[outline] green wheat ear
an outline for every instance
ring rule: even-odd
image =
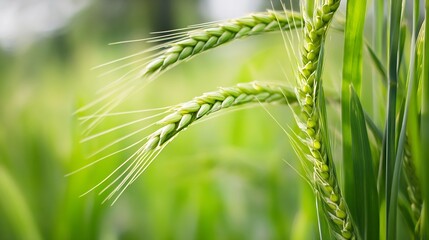
[[[410,204],[411,214],[412,220],[415,227],[414,230],[415,236],[418,236],[421,227],[421,223],[423,203],[421,186],[421,182],[418,176],[411,149],[408,133],[405,139],[405,143],[403,161],[403,171],[407,186],[407,193]],[[417,46],[417,68],[416,77],[419,81],[422,76],[423,62],[424,36],[425,29],[423,24],[419,32],[416,44]]]
[[[302,65],[299,69],[299,73],[298,82],[299,86],[296,90],[297,97],[301,110],[301,117],[296,118],[301,129],[303,137],[299,138],[308,149],[309,154],[305,153],[299,155],[304,156],[302,161],[309,161],[313,169],[313,173],[309,177],[312,181],[314,188],[317,192],[323,206],[322,207],[329,222],[333,233],[336,238],[355,239],[355,232],[350,214],[340,190],[336,176],[334,164],[329,153],[329,148],[326,136],[327,132],[322,121],[321,114],[323,114],[318,106],[321,88],[320,73],[322,64],[318,62],[323,57],[321,51],[324,37],[330,22],[340,3],[340,0],[330,0],[316,9],[313,19],[306,19],[304,30],[305,39],[301,54]]]
[[[136,180],[145,170],[169,142],[171,142],[178,134],[182,132],[190,126],[215,113],[247,106],[251,104],[256,105],[263,103],[268,103],[293,104],[297,102],[294,92],[288,88],[280,84],[256,82],[249,83],[241,83],[233,87],[219,88],[219,90],[205,93],[189,101],[173,107],[169,110],[169,114],[153,124],[159,128],[147,137],[144,142],[138,150],[127,159],[114,171],[98,184],[85,193],[92,191],[108,180],[115,174],[119,175],[106,187],[99,193],[102,193],[113,188],[105,200],[111,199],[114,196],[113,204],[128,186]],[[72,174],[81,170],[95,163],[128,149],[128,147],[103,157],[88,165],[70,174]],[[97,154],[101,153],[113,145],[109,144],[107,147],[103,147]],[[90,140],[102,135],[97,134],[89,138]],[[127,135],[131,137],[134,133]]]
[[[408,137],[407,136],[404,151],[403,164],[403,168],[406,182],[407,186],[407,193],[411,204],[412,218],[415,226],[419,226],[418,222],[419,222],[421,216],[421,212],[423,205],[420,183],[413,161],[410,147],[411,148]],[[418,233],[419,231],[418,227],[416,227],[415,232]]]
[[[202,96],[194,98],[193,100],[177,106],[173,110],[173,112],[158,122],[157,125],[164,126],[151,135],[148,140],[146,147],[147,150],[152,150],[160,147],[184,129],[194,122],[208,115],[227,108],[234,107],[250,103],[260,102],[261,103],[284,102],[294,103],[296,99],[292,92],[288,89],[281,85],[273,84],[269,84],[257,82],[251,83],[241,83],[234,87],[225,88],[221,88],[217,91],[205,93]]]
[[[120,62],[124,60],[155,52],[153,55],[138,59],[115,68],[103,74],[104,75],[132,65],[139,64],[117,80],[107,85],[102,89],[105,94],[98,99],[77,110],[76,113],[86,112],[90,109],[97,109],[93,115],[98,115],[98,118],[89,118],[81,123],[88,125],[83,133],[88,134],[102,121],[104,115],[109,114],[109,112],[129,95],[134,93],[142,86],[146,84],[145,80],[151,80],[168,69],[204,52],[224,45],[239,39],[277,31],[285,31],[303,27],[303,19],[301,13],[286,11],[271,11],[256,13],[243,17],[216,23],[200,24],[176,31],[166,32],[162,32],[163,35],[147,39],[141,39],[150,42],[167,41],[167,43],[157,45],[147,50],[100,65],[94,68],[99,68],[116,63]],[[103,104],[104,99],[109,99],[110,102]]]
[[[186,36],[171,43],[162,51],[158,57],[148,63],[143,72],[143,76],[149,76],[158,73],[194,56],[206,51],[233,41],[247,37],[264,33],[282,30],[289,30],[302,27],[303,21],[301,14],[290,11],[268,11],[259,13],[252,14],[246,17],[234,19],[214,25],[210,25],[206,28],[197,29],[186,33]]]

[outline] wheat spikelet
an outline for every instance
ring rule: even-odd
[[[114,184],[118,183],[105,200],[109,199],[116,195],[112,205],[127,187],[139,177],[168,143],[172,141],[177,135],[191,125],[197,122],[211,114],[229,109],[235,107],[258,103],[286,103],[291,104],[296,102],[295,94],[289,89],[282,85],[271,83],[266,83],[253,82],[249,83],[242,83],[233,87],[221,88],[217,91],[209,92],[197,97],[192,100],[176,106],[170,109],[170,113],[154,124],[159,128],[144,139],[138,141],[133,146],[144,142],[139,149],[103,180],[84,194],[94,190],[109,179],[121,169],[124,168],[119,175],[106,187],[100,193],[100,194],[113,187]],[[127,147],[101,158],[97,161],[110,157],[129,148]],[[101,149],[97,154],[112,146],[112,143]],[[74,173],[94,164],[92,163],[72,173]],[[122,140],[135,134],[132,133],[120,139]],[[92,139],[101,134],[96,134],[95,137],[89,137]]]
[[[306,19],[304,30],[305,40],[301,53],[302,65],[299,69],[299,86],[296,90],[297,99],[301,107],[302,117],[297,119],[304,136],[301,140],[308,148],[310,154],[306,154],[306,158],[310,161],[313,168],[312,178],[315,190],[317,191],[327,217],[334,234],[337,238],[354,239],[355,235],[351,217],[339,187],[332,159],[329,159],[327,143],[323,142],[324,138],[322,124],[320,117],[320,111],[318,107],[318,91],[322,84],[317,79],[319,59],[323,40],[329,24],[340,3],[340,0],[329,0],[317,8],[312,19]]]
[[[263,33],[298,28],[302,27],[302,19],[301,14],[289,11],[269,11],[252,14],[246,17],[231,20],[204,28],[198,29],[185,33],[185,36],[167,45],[166,49],[162,50],[159,56],[148,63],[143,72],[143,75],[148,76],[171,67],[200,53],[230,42],[234,40]]]

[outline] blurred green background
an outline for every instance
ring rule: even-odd
[[[79,197],[83,193],[99,182],[133,152],[125,152],[69,177],[64,175],[92,161],[86,158],[90,153],[128,133],[126,129],[106,135],[88,143],[80,144],[82,128],[75,111],[98,97],[96,91],[126,72],[124,69],[103,77],[98,75],[115,68],[111,65],[98,70],[90,70],[94,66],[149,48],[151,44],[137,43],[108,46],[110,42],[148,37],[150,32],[182,27],[192,24],[240,16],[247,12],[261,11],[271,7],[270,1],[199,1],[195,0],[163,1],[112,0],[104,1],[41,1],[12,0],[1,2],[0,98],[0,239],[315,239],[314,206],[311,190],[299,176],[285,161],[299,168],[284,132],[260,106],[226,114],[193,126],[178,136],[159,156],[145,173],[127,189],[115,205],[101,203],[105,196],[98,196],[98,191]],[[288,67],[286,53],[281,35],[276,33],[243,40],[204,54],[171,70],[119,106],[115,111],[133,110],[174,105],[216,88],[254,80],[288,82],[287,73],[295,70]],[[291,112],[287,106],[269,106],[268,109],[285,128],[292,124]],[[104,129],[134,120],[142,116],[128,115],[103,121],[99,128]],[[121,144],[117,149],[132,143],[146,135],[140,135]]]

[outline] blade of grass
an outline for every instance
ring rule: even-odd
[[[421,118],[421,129],[420,136],[421,152],[419,161],[420,161],[421,180],[422,182],[423,198],[424,206],[423,210],[422,227],[422,239],[429,239],[429,223],[428,219],[429,215],[429,210],[428,206],[429,196],[428,190],[429,186],[429,175],[427,172],[429,168],[429,163],[428,159],[429,155],[429,148],[426,146],[429,146],[429,45],[428,41],[425,40],[429,38],[429,22],[426,18],[425,24],[425,30],[424,61],[423,74],[424,76],[422,80],[422,95]],[[429,0],[426,0],[425,9],[426,13],[426,17],[429,12]]]
[[[13,227],[13,232],[16,233],[15,237],[22,239],[42,239],[35,220],[26,201],[25,197],[22,193],[14,180],[10,174],[4,168],[0,166],[0,192],[2,193],[2,197],[0,199],[0,209],[4,210],[0,212],[3,213],[1,217],[6,219],[6,221],[10,220],[10,226]]]
[[[405,57],[405,52],[408,48],[406,50],[406,43],[407,33],[410,31],[408,25],[404,23],[401,23],[400,30],[399,42],[398,53],[398,68],[399,74],[403,73],[407,74],[407,72],[403,70],[407,70],[407,68],[402,66],[405,64],[406,64]],[[404,80],[407,78],[405,77],[398,76],[398,80]],[[404,83],[402,82],[398,84],[400,85]]]
[[[405,196],[401,195],[398,198],[398,206],[405,222],[409,230],[409,238],[410,238],[415,235],[413,230],[415,227],[415,226],[412,219],[412,214],[409,207],[410,205]]]
[[[420,136],[420,108],[421,100],[421,96],[419,93],[418,81],[423,81],[422,73],[421,69],[423,65],[424,45],[424,40],[425,28],[424,23],[420,29],[418,38],[416,44],[416,71],[413,77],[416,84],[414,86],[411,94],[408,120],[409,122],[408,126],[411,155],[413,156],[414,162],[416,166],[417,172],[417,176],[420,180],[420,187],[422,183],[422,179],[424,172],[420,169],[422,169],[421,163],[421,159],[423,159],[421,150],[422,146]],[[415,235],[419,235],[422,233],[418,229],[415,229],[419,232]],[[420,229],[421,227],[422,222],[420,222]]]
[[[384,35],[385,29],[384,25],[385,17],[384,19],[385,13],[384,15],[385,7],[385,1],[383,0],[375,0],[373,1],[374,11],[374,19],[373,26],[374,24],[373,37],[373,41],[375,53],[379,56],[383,55],[384,53],[383,52],[384,48],[383,46],[384,42],[383,40],[385,36]]]
[[[341,98],[341,108],[343,143],[343,158],[344,194],[352,216],[356,217],[360,210],[356,199],[354,170],[352,158],[352,144],[350,110],[350,87],[352,84],[359,94],[361,90],[362,72],[362,59],[363,37],[363,30],[365,21],[366,9],[366,1],[352,0],[347,2],[347,16],[345,29],[344,52],[348,54],[344,54],[343,67],[343,74]]]
[[[358,210],[355,214],[355,220],[360,232],[360,234],[363,239],[379,239],[379,212],[377,188],[375,174],[372,163],[372,159],[364,113],[358,97],[351,85],[350,89],[351,93],[350,106],[350,118],[354,120],[351,122],[352,148],[354,179],[354,184],[353,188]]]
[[[352,83],[358,94],[360,94],[361,90],[362,62],[363,33],[364,26],[366,13],[366,1],[358,0],[360,1],[352,1],[347,1],[347,15],[345,31],[345,42],[344,51],[348,53],[344,55],[343,79],[348,83]],[[345,91],[349,92],[349,84],[346,84],[346,87]]]
[[[413,92],[414,87],[416,83],[415,82],[416,64],[415,64],[417,55],[416,54],[416,47],[417,31],[419,9],[419,5],[418,1],[414,1],[413,16],[413,22],[411,42],[410,53],[410,60],[407,77],[407,83],[408,87],[404,105],[401,109],[401,115],[399,119],[400,128],[400,132],[398,142],[398,147],[396,153],[396,157],[394,165],[394,170],[392,182],[392,186],[390,200],[390,208],[389,213],[393,215],[394,214],[396,215],[398,204],[398,200],[400,180],[400,176],[402,169],[403,164],[402,164],[404,152],[405,145],[407,136],[406,134],[410,104],[411,99]],[[389,227],[395,228],[396,224],[395,222],[390,222],[391,225]],[[404,50],[404,47],[400,45],[400,49]],[[401,40],[402,44],[404,43],[404,40]]]
[[[384,86],[388,85],[387,84],[387,73],[385,67],[382,62],[380,58],[377,55],[373,48],[367,43],[365,43],[366,49],[368,50],[370,57],[376,68],[376,69],[381,76],[381,79]]]
[[[386,38],[386,29],[385,25],[386,17],[386,7],[387,1],[383,0],[373,0],[373,18],[374,16],[373,22],[372,43],[373,49],[376,54],[385,67],[386,69],[386,50],[385,46]],[[373,101],[372,106],[373,111],[368,113],[372,114],[371,115],[373,120],[378,124],[383,123],[384,119],[385,106],[378,104],[384,101],[384,92],[379,91],[372,91],[372,97]],[[373,70],[371,84],[373,89],[380,89],[382,86],[378,80],[378,74]],[[387,77],[386,78],[386,88],[387,86]],[[387,76],[387,70],[385,75]],[[380,201],[382,198],[380,195]]]
[[[396,240],[396,220],[397,206],[396,202],[391,203],[392,185],[395,165],[396,153],[396,128],[395,124],[398,74],[400,34],[402,5],[402,0],[391,1],[390,12],[390,19],[388,45],[389,49],[388,54],[389,57],[388,62],[388,101],[386,121],[385,143],[385,154],[386,152],[385,161],[386,170],[385,184],[386,188],[385,192],[386,198],[386,239]]]
[[[381,57],[381,61],[385,62],[386,50],[385,46],[386,38],[385,31],[386,33],[385,24],[386,6],[387,2],[383,0],[374,0],[373,3],[374,14],[373,29],[373,37],[372,41],[376,55]],[[383,159],[385,154],[385,141],[383,137],[381,139],[382,148],[380,153],[379,162],[379,169],[377,183],[379,193],[385,192],[384,179],[385,179],[384,172],[384,168],[385,168]],[[373,116],[374,122],[381,122],[384,114],[380,112],[376,112],[376,109],[380,109],[379,105],[378,103],[384,100],[381,96],[380,92],[375,92],[374,90],[373,95],[374,102],[373,103],[373,110],[372,114]],[[379,200],[381,208],[380,215],[380,239],[385,239],[385,231],[384,231],[386,223],[385,219],[384,208],[385,203],[384,194],[379,194]],[[372,89],[379,89],[380,85],[379,81],[372,81]],[[373,74],[373,78],[377,77],[375,71]],[[384,106],[382,106],[382,112],[384,112]],[[386,81],[387,83],[387,76]]]
[[[366,124],[368,124],[368,127],[377,142],[381,147],[383,135],[382,131],[377,127],[377,126],[374,122],[368,115],[365,111],[364,113],[366,121]]]

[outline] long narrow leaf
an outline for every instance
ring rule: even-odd
[[[366,1],[356,0],[351,0],[347,2],[347,15],[345,31],[345,39],[344,52],[348,54],[344,54],[341,100],[343,147],[343,165],[344,187],[344,194],[352,216],[355,218],[361,210],[359,207],[359,203],[356,199],[356,186],[354,168],[352,158],[352,144],[350,110],[350,91],[349,89],[352,84],[359,94],[361,90],[362,72],[362,62],[363,40],[363,29],[365,21],[366,9]]]
[[[386,4],[384,0],[374,0],[373,3],[374,12],[373,31],[373,36],[374,52],[379,56],[383,55],[385,53],[384,50],[384,39],[385,25],[384,27],[385,20],[384,15],[385,17],[385,4]]]
[[[417,172],[418,178],[422,181],[422,175],[426,170],[422,168],[421,160],[424,158],[420,156],[422,153],[421,148],[423,147],[420,143],[420,114],[421,96],[418,89],[419,81],[422,81],[422,74],[421,67],[423,66],[424,44],[424,32],[425,26],[423,25],[420,29],[419,35],[417,39],[416,46],[416,70],[413,77],[416,84],[414,86],[412,90],[410,101],[409,111],[408,122],[407,130],[409,134],[408,139],[410,143],[411,154],[416,165]],[[422,222],[420,222],[420,228],[418,225],[415,230],[420,231],[421,226]],[[422,182],[420,181],[420,186],[422,186]],[[416,235],[420,235],[419,231]]]
[[[412,214],[409,207],[410,205],[405,196],[400,196],[402,195],[398,196],[398,207],[408,228],[408,229],[412,230],[409,233],[409,238],[410,238],[415,235],[414,234],[413,230],[415,227],[412,218]]]
[[[365,45],[370,55],[372,61],[375,65],[376,68],[378,72],[381,76],[382,83],[386,86],[387,84],[387,73],[385,67],[382,62],[380,58],[377,55],[373,48],[367,43]]]
[[[402,164],[405,146],[407,135],[406,135],[408,120],[410,105],[411,100],[415,84],[416,63],[416,49],[417,29],[419,9],[418,3],[416,0],[414,3],[414,15],[412,33],[410,52],[410,56],[409,71],[407,77],[407,83],[408,87],[406,97],[404,100],[404,103],[399,120],[398,125],[401,124],[400,129],[399,127],[400,132],[398,142],[398,147],[397,149],[392,182],[392,186],[390,200],[390,207],[395,209],[389,210],[392,214],[395,212],[398,205],[398,202],[400,174],[402,169],[403,164]],[[400,49],[403,49],[402,45]]]
[[[352,144],[352,153],[354,177],[354,181],[355,185],[353,189],[358,209],[355,216],[356,223],[360,231],[360,234],[363,239],[379,239],[379,214],[378,197],[375,173],[373,168],[371,152],[363,110],[358,97],[354,91],[353,87],[350,87],[351,94],[350,105],[350,118],[354,120],[351,122]]]
[[[16,238],[25,239],[42,239],[37,224],[29,207],[27,200],[21,190],[18,186],[15,181],[9,173],[0,165],[0,191],[3,197],[0,200],[0,212],[3,212],[1,217],[5,220],[10,222],[10,226],[14,229],[12,231],[16,233]]]
[[[422,179],[423,196],[423,200],[425,204],[423,212],[424,217],[422,223],[422,239],[429,239],[429,223],[428,219],[429,215],[429,209],[428,205],[429,197],[429,175],[427,172],[429,168],[429,146],[429,125],[429,45],[428,41],[425,40],[429,38],[429,21],[426,19],[425,24],[425,34],[424,57],[423,77],[422,82],[422,95],[421,118],[421,125],[420,142],[421,146],[420,165]],[[426,0],[426,17],[429,11],[429,0]]]
[[[386,239],[396,239],[396,220],[397,206],[396,202],[391,202],[392,183],[393,179],[396,156],[396,125],[395,121],[396,115],[397,90],[398,74],[398,65],[400,61],[399,57],[400,39],[400,29],[402,6],[402,0],[391,1],[390,11],[389,44],[388,89],[388,102],[386,122],[385,143],[385,149],[386,157],[385,155],[386,187],[386,222],[387,220],[386,229]]]

